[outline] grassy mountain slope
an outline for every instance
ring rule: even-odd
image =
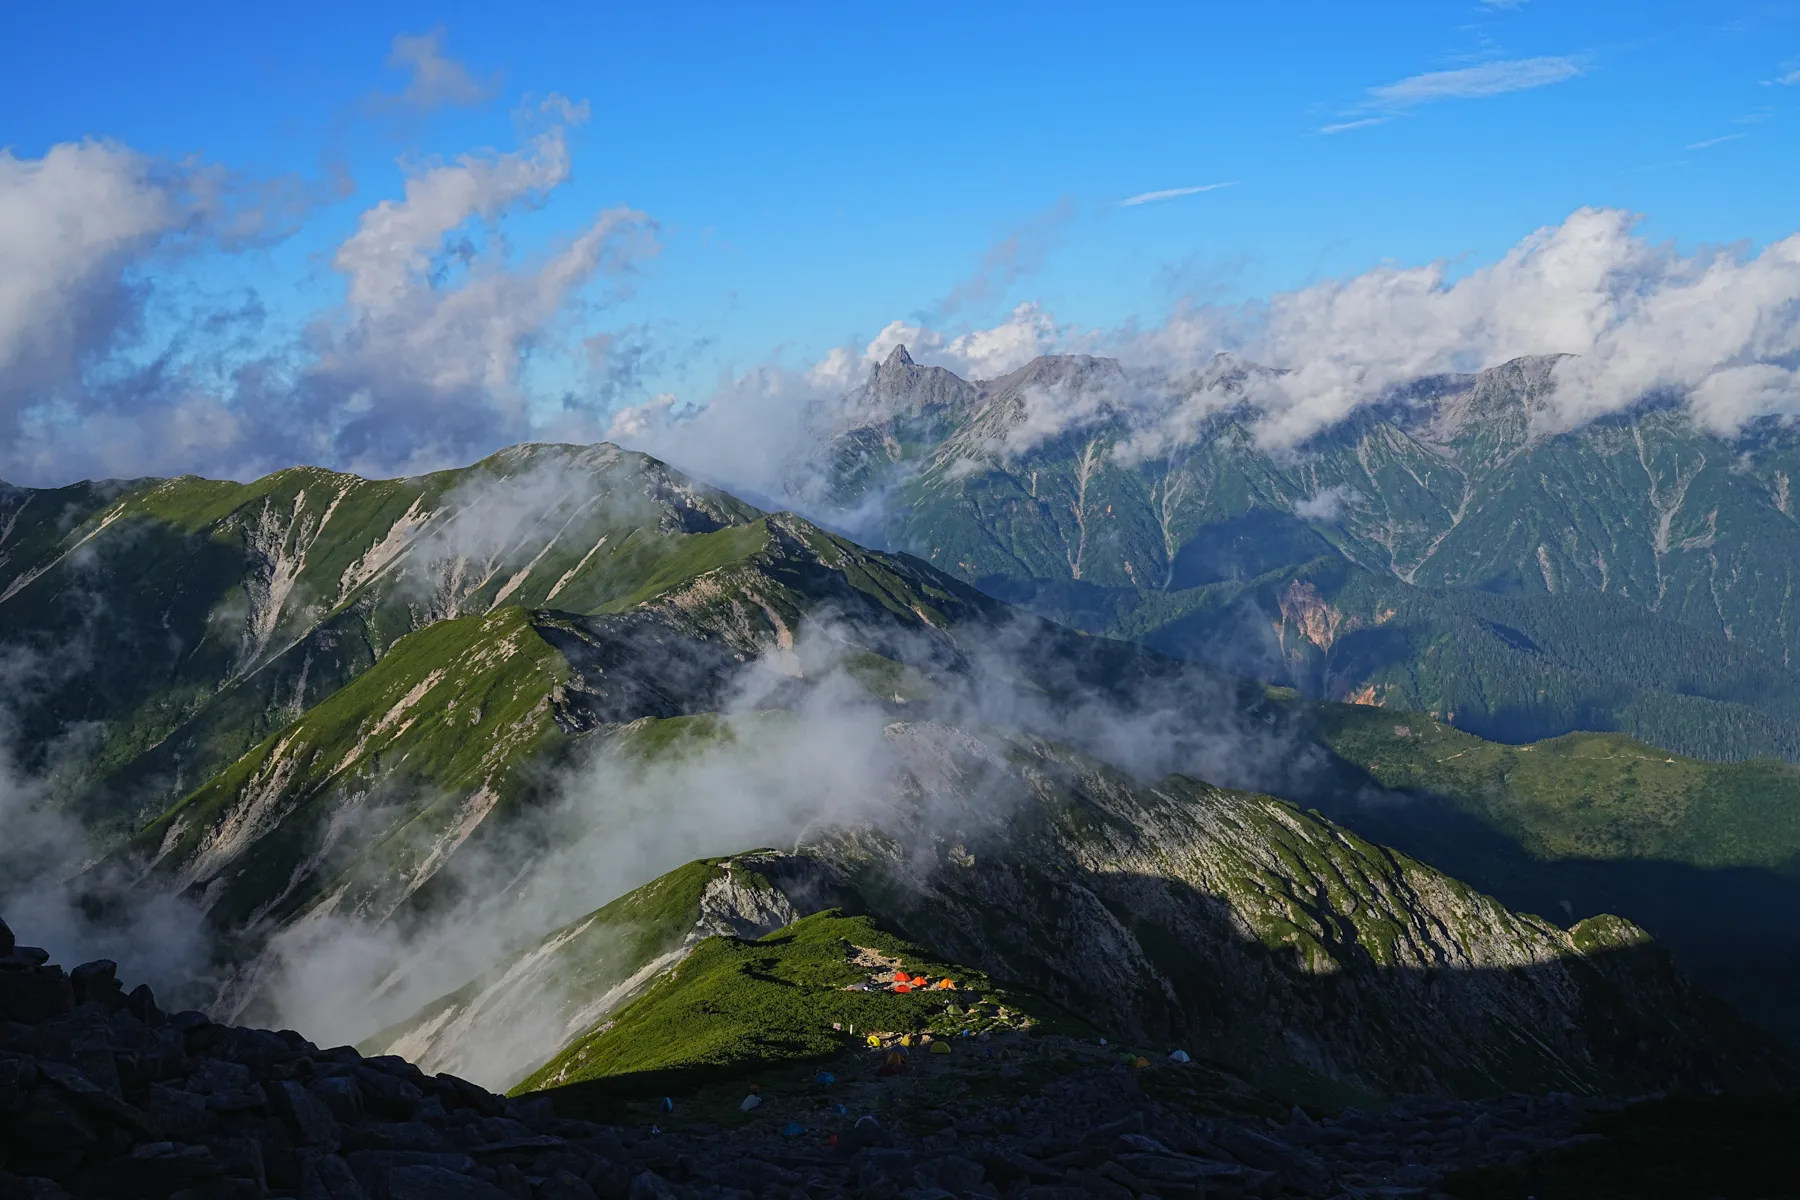
[[[333,914],[401,928],[465,904],[490,852],[520,871],[627,814],[632,766],[724,737],[784,737],[787,706],[814,684],[816,634],[891,715],[925,714],[890,726],[883,747],[906,766],[896,783],[862,787],[856,816],[810,836],[811,858],[830,879],[808,893],[744,882],[719,865],[560,935],[569,949],[503,965],[392,1034],[423,1055],[461,1062],[515,1003],[530,1001],[550,1038],[493,1038],[523,1071],[633,996],[662,960],[709,936],[750,937],[827,907],[828,891],[897,936],[1134,1037],[1177,1038],[1283,1092],[1348,1097],[1443,1081],[1467,1091],[1506,1086],[1626,1087],[1723,1082],[1754,1039],[1687,989],[1629,923],[1597,919],[1568,930],[1516,913],[1423,865],[1266,797],[1227,792],[1181,777],[1137,782],[1058,743],[1106,752],[1145,732],[1119,716],[1156,701],[1155,745],[1186,770],[1282,780],[1310,753],[1279,704],[1216,673],[1032,619],[917,559],[868,551],[788,514],[764,515],[615,448],[525,447],[460,473],[375,484],[322,472],[284,472],[251,486],[182,480],[125,485],[60,525],[22,524],[0,612],[10,644],[47,657],[60,643],[106,647],[105,663],[43,674],[22,707],[41,749],[78,719],[99,725],[85,782],[68,793],[117,829],[157,805],[130,848],[150,864],[142,886],[183,891],[203,905],[230,965],[242,967],[278,932]],[[1592,665],[1580,637],[1481,610],[1494,637],[1519,651]],[[565,768],[607,762],[625,781],[574,816],[553,805]],[[1314,648],[1405,626],[1392,617],[1352,626],[1313,607],[1292,617]],[[741,701],[748,672],[763,669],[750,727],[708,717]],[[1707,703],[1704,647],[1675,662]],[[722,979],[759,954],[715,944]],[[623,1046],[598,1057],[624,1071],[650,1060]],[[95,597],[108,620],[74,624],[78,597]],[[1638,1062],[1620,1039],[1673,1048]],[[1021,406],[1041,380],[1022,379],[1007,403]],[[485,900],[512,905],[518,876]],[[133,794],[106,785],[127,776],[148,781]]]
[[[999,985],[980,971],[939,959],[925,948],[889,933],[867,916],[849,916],[835,909],[809,915],[753,941],[728,935],[709,938],[651,984],[644,995],[574,1041],[517,1086],[519,1091],[543,1090],[618,1076],[663,1076],[692,1081],[732,1070],[832,1059],[863,1046],[872,1035],[886,1043],[923,1037],[949,1041],[994,1031],[1089,1032],[1083,1024],[1034,997]],[[847,989],[883,973],[883,963],[958,984],[955,990],[901,994],[886,990],[854,991]]]
[[[538,1024],[538,1045],[561,1048],[527,1087],[634,1072],[718,1067],[750,1058],[830,1054],[843,1038],[832,1022],[864,1029],[892,1015],[836,990],[851,981],[843,913],[855,913],[913,943],[899,958],[1024,988],[1118,1037],[1184,1045],[1274,1092],[1335,1102],[1438,1083],[1471,1093],[1513,1087],[1631,1088],[1727,1079],[1758,1039],[1728,1011],[1688,987],[1628,921],[1595,917],[1568,930],[1510,910],[1438,872],[1271,798],[1223,791],[1176,776],[1145,786],[1049,743],[973,735],[938,725],[895,724],[888,736],[908,768],[880,813],[818,831],[799,855],[742,855],[734,868],[713,861],[656,885],[678,905],[629,898],[551,936],[487,978],[384,1035],[383,1045],[427,1053],[431,1062],[469,1062],[519,994],[551,993],[557,1020]],[[682,960],[673,977],[632,996],[670,946]],[[924,1027],[954,1034],[963,1015],[931,1004]],[[773,927],[828,909],[830,915],[767,938]],[[592,1028],[574,1033],[570,1014],[586,1014]],[[535,1064],[521,1059],[504,1075],[512,1079]],[[632,905],[660,916],[628,917]]]
[[[1510,834],[1534,857],[1550,861],[1568,859],[1670,861],[1705,868],[1749,866],[1800,871],[1800,768],[1770,760],[1723,764],[1683,758],[1623,735],[1578,733],[1525,745],[1491,743],[1420,714],[1393,713],[1361,706],[1327,705],[1313,710],[1322,741],[1345,759],[1364,767],[1383,787],[1443,797]]]
[[[527,804],[548,768],[587,730],[714,709],[756,655],[791,642],[808,614],[826,607],[843,628],[862,628],[877,645],[884,629],[934,640],[958,618],[999,608],[976,593],[895,560],[870,554],[793,518],[773,518],[680,539],[657,556],[657,571],[635,570],[593,616],[507,605],[480,616],[445,617],[399,639],[367,670],[215,775],[134,836],[132,847],[174,886],[199,892],[219,929],[253,930],[323,904],[382,919],[427,882],[488,820]]]
[[[1686,972],[1790,1044],[1800,1046],[1800,921],[1800,776],[1789,764],[1768,760],[1721,764],[1683,758],[1619,735],[1576,734],[1521,746],[1487,743],[1423,715],[1358,706],[1308,706],[1305,718],[1339,763],[1329,783],[1317,789],[1312,803],[1372,839],[1401,848],[1517,907],[1559,915],[1564,921],[1603,912],[1625,913],[1674,953]]]
[[[379,664],[191,793],[135,837],[134,845],[175,888],[201,890],[214,923],[222,930],[251,929],[266,920],[279,923],[328,896],[327,904],[341,903],[352,890],[355,909],[380,917],[421,884],[499,804],[530,785],[516,767],[535,758],[560,731],[555,703],[573,677],[567,661],[537,634],[525,609],[508,607],[485,616],[442,621],[399,641]]]
[[[184,478],[0,495],[0,643],[23,668],[11,708],[28,769],[43,768],[51,747],[74,747],[66,796],[91,825],[116,832],[132,829],[371,666],[397,639],[434,621],[514,605],[548,604],[583,613],[628,603],[633,594],[739,552],[712,534],[752,524],[760,514],[725,495],[697,487],[654,460],[609,447],[524,446],[502,452],[468,469],[375,482],[314,468],[295,468],[246,484]]]
[[[1224,791],[1174,776],[1148,788],[1046,743],[1016,743],[1004,749],[921,728],[902,733],[934,767],[920,774],[916,816],[892,836],[865,830],[822,841],[812,852],[839,866],[876,911],[942,953],[1024,984],[1103,1026],[1184,1040],[1274,1091],[1331,1086],[1372,1091],[1420,1084],[1407,1073],[1420,1066],[1451,1087],[1578,1085],[1591,1073],[1618,1079],[1635,1069],[1617,1040],[1627,1028],[1686,1041],[1734,1025],[1723,1009],[1688,991],[1627,923],[1598,918],[1568,931],[1516,913],[1438,872],[1267,797]],[[988,796],[962,781],[997,774]],[[1580,1015],[1557,1007],[1580,993]]]
[[[735,890],[719,885],[732,881],[731,860],[702,860],[671,871],[557,930],[479,978],[364,1042],[369,1053],[397,1053],[431,1070],[478,1076],[509,1086],[633,996],[699,938],[723,931],[760,929],[754,919],[766,910],[792,917],[773,888],[763,888],[750,905],[731,905]],[[740,885],[755,889],[755,880]]]

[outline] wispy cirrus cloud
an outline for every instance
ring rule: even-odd
[[[1748,132],[1738,132],[1697,141],[1686,145],[1685,150],[1701,150],[1748,137]]]
[[[1482,98],[1546,86],[1577,77],[1583,73],[1582,61],[1573,56],[1541,56],[1531,58],[1490,62],[1470,67],[1423,73],[1369,89],[1370,100],[1381,107],[1401,109],[1447,100]]]
[[[1380,125],[1421,106],[1449,100],[1478,99],[1543,87],[1571,79],[1585,73],[1581,57],[1565,55],[1494,61],[1468,67],[1422,73],[1367,89],[1367,100],[1344,114],[1344,119],[1321,126],[1315,132],[1326,135],[1339,134]]]
[[[1135,206],[1213,191],[1238,185],[1241,181],[1234,180],[1200,185],[1151,191],[1138,194],[1119,201],[1119,206]]]
[[[1319,128],[1316,132],[1326,135],[1333,135],[1384,124],[1391,120],[1390,116],[1364,118],[1328,124]]]
[[[1779,74],[1773,80],[1763,81],[1765,86],[1772,84],[1778,86],[1800,86],[1800,59],[1792,59],[1782,64]]]

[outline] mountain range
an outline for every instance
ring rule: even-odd
[[[1042,1026],[1182,1044],[1263,1092],[1329,1106],[1406,1092],[1762,1086],[1788,1078],[1778,1042],[1800,1030],[1779,948],[1795,944],[1800,839],[1784,629],[1784,433],[1732,460],[1671,412],[1549,437],[1530,423],[1549,364],[1531,359],[1468,379],[1430,381],[1293,454],[1259,448],[1231,393],[1245,368],[1222,362],[1196,386],[1220,400],[1184,450],[1133,460],[1120,448],[1148,436],[1106,359],[1047,359],[1003,380],[969,384],[896,351],[849,400],[814,520],[760,509],[646,456],[608,446],[517,446],[466,469],[383,482],[302,466],[247,484],[183,478],[0,489],[0,636],[21,834],[1,853],[10,905],[67,895],[73,929],[117,927],[156,897],[178,905],[205,934],[206,962],[169,981],[221,1016],[344,1021],[343,1035],[508,1086],[548,1086],[803,1056],[844,1001],[836,984],[780,1009],[798,1025],[780,1038],[704,990],[706,980],[847,969],[819,947],[887,945],[973,979]],[[1040,432],[1039,396],[1073,392],[1081,428]],[[1586,469],[1606,484],[1566,535],[1556,527]],[[851,508],[876,519],[873,550],[840,532]],[[1775,949],[1758,960],[1719,951],[1749,938]]]
[[[1419,379],[1296,445],[1266,444],[1251,384],[1266,370],[1221,357],[1192,377],[1169,381],[1088,356],[1044,356],[1001,378],[974,382],[914,361],[900,345],[820,424],[823,477],[796,474],[794,491],[850,519],[866,540],[916,555],[986,591],[1073,625],[1298,688],[1309,695],[1428,712],[1482,736],[1520,742],[1580,730],[1617,730],[1702,759],[1800,758],[1794,583],[1800,540],[1791,492],[1800,439],[1789,426],[1770,422],[1729,440],[1700,427],[1676,404],[1656,404],[1566,430],[1556,423],[1554,357],[1521,358],[1476,374]]]

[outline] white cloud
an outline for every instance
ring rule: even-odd
[[[638,405],[626,406],[615,411],[605,436],[605,440],[623,443],[637,442],[668,426],[676,397],[673,393],[661,393]]]
[[[1548,427],[1568,427],[1627,407],[1653,392],[1685,394],[1698,420],[1725,432],[1759,415],[1800,414],[1800,234],[1751,254],[1729,249],[1702,250],[1687,256],[1636,235],[1636,217],[1618,210],[1584,209],[1525,238],[1497,262],[1451,281],[1445,266],[1388,267],[1282,294],[1251,310],[1188,307],[1160,328],[1120,343],[1121,352],[1141,362],[1188,370],[1206,354],[1225,348],[1287,371],[1251,380],[1249,395],[1262,412],[1258,433],[1269,444],[1292,444],[1330,426],[1398,384],[1430,374],[1481,369],[1524,354],[1574,354],[1557,368],[1559,385],[1542,419]]]
[[[1390,121],[1392,117],[1370,117],[1328,124],[1319,128],[1317,132],[1326,135],[1332,135],[1385,124]]]
[[[219,465],[214,454],[239,426],[215,393],[192,377],[161,345],[143,343],[152,314],[181,326],[188,342],[234,336],[262,320],[261,304],[240,296],[193,319],[159,294],[153,273],[200,252],[243,249],[281,238],[319,200],[338,191],[342,180],[312,186],[288,178],[252,179],[203,162],[159,160],[111,141],[56,144],[35,160],[0,149],[0,475],[63,482],[80,474],[138,474],[148,467]]]
[[[330,261],[345,283],[344,300],[291,329],[260,337],[264,309],[254,295],[190,300],[193,290],[157,292],[155,269],[190,251],[227,251],[284,233],[318,191],[286,181],[252,181],[201,164],[160,162],[116,143],[58,145],[35,161],[0,151],[0,478],[61,484],[71,478],[190,471],[243,478],[302,460],[376,473],[430,469],[463,462],[543,430],[594,437],[605,416],[534,400],[526,380],[534,357],[562,353],[565,321],[605,300],[599,280],[622,280],[657,247],[654,224],[642,213],[621,207],[590,215],[569,235],[530,255],[515,253],[506,235],[510,218],[539,206],[571,173],[565,126],[558,123],[511,151],[470,153],[448,162],[406,163],[403,194],[368,207]],[[553,96],[533,119],[583,116],[584,108]]]
[[[1201,185],[1146,192],[1129,197],[1118,202],[1119,206],[1134,206],[1196,194],[1212,191],[1237,185],[1241,181],[1229,181]]]
[[[1313,496],[1296,502],[1293,507],[1294,514],[1302,519],[1326,521],[1335,520],[1351,502],[1360,497],[1357,492],[1346,485],[1333,485],[1322,490]]]
[[[1749,134],[1742,132],[1714,137],[1688,144],[1684,149],[1691,150],[1700,150],[1749,137]]]
[[[1800,58],[1782,63],[1781,73],[1772,80],[1766,82],[1778,86],[1800,86]]]
[[[1565,81],[1584,73],[1580,60],[1569,56],[1543,56],[1532,58],[1491,62],[1471,67],[1425,73],[1369,89],[1370,98],[1382,107],[1407,108],[1443,100],[1481,98],[1540,87]]]
[[[993,378],[1022,366],[1040,355],[1052,352],[1068,338],[1050,314],[1031,301],[1017,306],[1002,323],[990,328],[970,331],[949,340],[933,355],[968,378]]]
[[[603,273],[623,271],[655,249],[654,226],[644,213],[619,207],[602,212],[574,236],[524,268],[511,261],[504,238],[491,229],[485,247],[457,235],[472,220],[492,224],[510,211],[534,204],[541,189],[563,181],[567,167],[560,136],[548,136],[526,154],[432,168],[407,188],[407,199],[372,210],[335,260],[347,280],[348,302],[342,314],[317,323],[312,336],[317,356],[301,386],[315,400],[308,419],[328,439],[332,457],[352,467],[422,469],[460,462],[498,444],[530,436],[532,425],[522,378],[528,357],[590,282]]]
[[[403,106],[422,112],[446,106],[472,106],[491,98],[497,90],[492,82],[484,83],[475,79],[464,65],[442,54],[446,31],[440,26],[420,35],[399,34],[394,37],[388,61],[390,66],[408,72],[410,81],[396,100]]]
[[[408,176],[401,201],[385,200],[363,214],[356,232],[340,246],[332,265],[347,278],[349,304],[364,313],[390,310],[414,292],[443,248],[444,236],[475,218],[491,221],[510,208],[540,204],[547,191],[568,179],[569,161],[563,130],[557,127],[535,138],[526,149],[510,154],[466,155],[454,162],[416,170]]]
[[[7,411],[26,401],[33,389],[62,383],[75,376],[84,356],[106,349],[137,319],[137,297],[125,271],[171,237],[203,218],[205,208],[182,174],[116,143],[90,142],[55,145],[40,160],[20,159],[0,148],[0,403]]]

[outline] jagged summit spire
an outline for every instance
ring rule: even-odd
[[[914,361],[910,356],[904,344],[897,344],[881,365],[885,367],[908,366],[914,365]]]

